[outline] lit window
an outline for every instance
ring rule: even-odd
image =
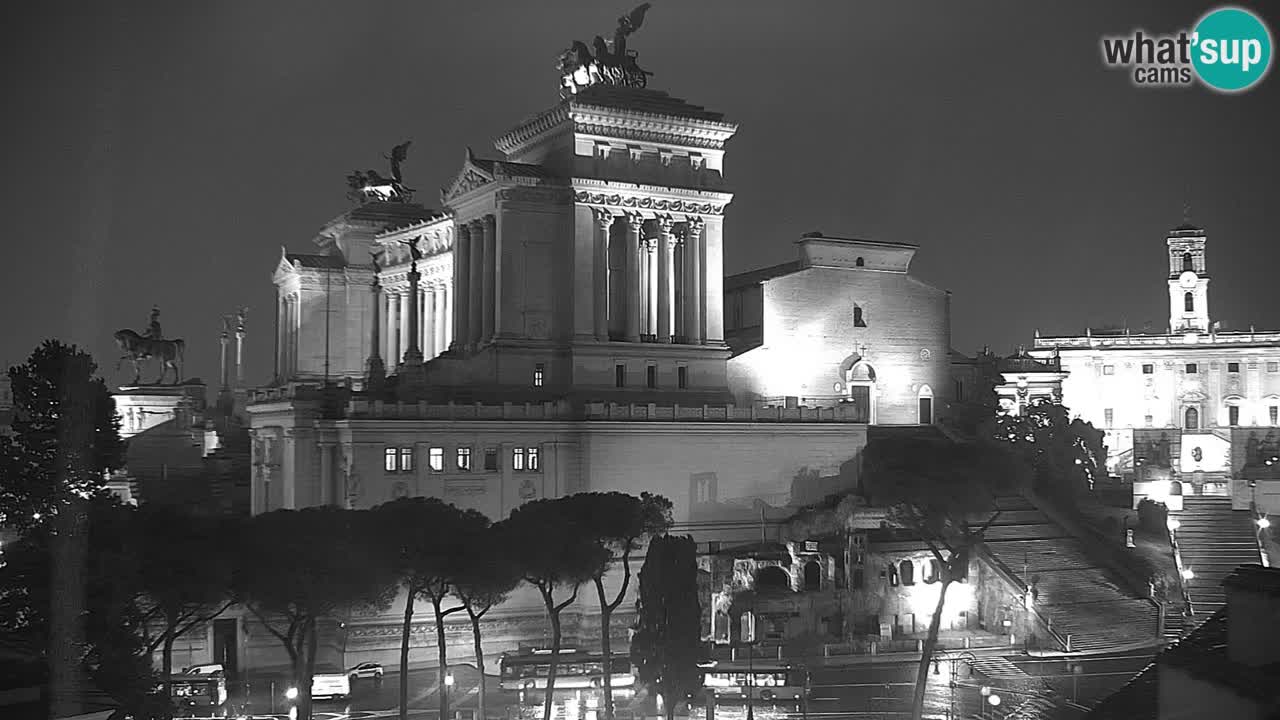
[[[528,471],[532,472],[536,472],[540,470],[540,451],[538,447],[530,447],[526,449],[526,463]]]
[[[540,363],[535,365],[534,372],[534,378],[533,383],[535,387],[542,387],[544,384],[544,365]]]
[[[1104,409],[1104,423],[1107,428],[1113,426],[1114,412],[1112,408]]]
[[[1198,374],[1198,367],[1196,363],[1189,363],[1185,365],[1185,372],[1188,374]]]
[[[646,365],[646,384],[647,388],[652,389],[656,388],[657,384],[656,365]]]
[[[402,472],[408,472],[413,470],[413,452],[412,448],[399,448],[399,470]]]
[[[615,386],[619,388],[625,387],[626,373],[626,368],[624,364],[615,364]]]
[[[1240,369],[1238,362],[1231,362],[1227,363],[1227,373],[1239,373]]]
[[[685,366],[679,366],[677,369],[677,373],[678,389],[687,389],[688,385],[688,368]]]
[[[459,447],[457,451],[456,459],[457,469],[461,471],[470,471],[472,468],[472,452],[471,448],[463,447]]]
[[[386,448],[384,452],[384,470],[387,472],[395,472],[397,468],[397,448]]]
[[[1114,365],[1104,365],[1103,370],[1103,375],[1114,375]]]
[[[523,471],[525,468],[525,448],[518,447],[513,449],[512,454],[512,469],[516,471]]]
[[[1142,373],[1147,375],[1154,374],[1154,364],[1142,364]]]
[[[444,468],[444,448],[440,447],[433,447],[429,449],[429,467],[432,472],[443,472]]]
[[[498,449],[486,449],[484,457],[484,471],[498,471]]]

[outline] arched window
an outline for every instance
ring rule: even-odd
[[[1192,292],[1186,292],[1184,295],[1184,310],[1187,312],[1195,312],[1195,307],[1194,296]]]
[[[1199,429],[1199,413],[1197,408],[1193,407],[1188,407],[1185,412],[1184,416],[1185,420],[1184,427],[1187,430],[1195,430]]]
[[[816,591],[821,589],[821,568],[820,563],[815,560],[810,560],[804,567],[804,589],[807,591]]]
[[[863,257],[857,257],[855,263],[855,267],[865,267],[865,262]]]
[[[930,385],[922,385],[918,393],[918,423],[922,425],[928,425],[933,423],[933,395]]]
[[[854,305],[854,327],[866,327],[866,323],[863,315],[863,311],[861,307]]]
[[[904,586],[909,586],[914,585],[914,566],[911,560],[903,560],[899,565],[901,581]]]
[[[1177,481],[1171,481],[1169,491],[1170,496],[1182,496],[1182,486],[1181,482]]]
[[[934,583],[940,581],[940,565],[936,559],[930,559],[926,571],[924,578],[924,583]]]
[[[1183,271],[1194,271],[1193,256],[1191,252],[1185,252],[1183,255]]]

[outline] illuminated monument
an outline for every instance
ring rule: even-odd
[[[793,340],[824,346],[818,364],[777,368],[783,374],[804,370],[795,389],[756,367],[730,376],[731,356],[764,356],[726,337],[723,245],[725,212],[733,198],[724,181],[725,145],[738,128],[720,115],[653,89],[625,40],[644,20],[641,9],[621,19],[613,42],[577,43],[560,58],[561,100],[496,139],[497,159],[467,150],[436,211],[416,204],[400,173],[409,146],[390,152],[391,177],[369,169],[347,177],[354,206],[321,228],[310,255],[282,251],[274,276],[278,296],[276,382],[256,392],[249,405],[253,438],[253,513],[320,505],[368,508],[402,496],[431,496],[502,519],[524,501],[590,490],[663,493],[673,501],[677,529],[707,540],[759,539],[762,520],[776,521],[833,492],[853,488],[870,422],[927,426],[947,401],[947,295],[906,275],[914,246],[826,238],[801,240],[802,268],[765,286],[768,314],[762,331],[775,348]],[[377,658],[397,644],[396,618],[370,618],[350,624],[350,649]],[[536,598],[515,598],[501,609],[515,624],[485,641],[508,650],[522,633],[541,638],[542,622]],[[781,292],[807,279],[822,281],[826,297]],[[795,321],[807,312],[830,320],[817,329]],[[738,275],[730,298],[754,281]]]

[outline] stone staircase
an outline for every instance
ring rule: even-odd
[[[1179,526],[1175,532],[1182,568],[1192,570],[1193,578],[1184,582],[1193,610],[1192,625],[1198,625],[1225,605],[1225,595],[1222,586],[1223,579],[1240,565],[1261,563],[1261,554],[1258,547],[1256,534],[1257,530],[1250,512],[1232,510],[1231,497],[1188,495],[1183,497],[1183,510],[1169,514],[1178,520]]]
[[[1000,498],[1001,514],[988,530],[984,540],[987,551],[1015,576],[1036,586],[1036,610],[1051,622],[1053,630],[1063,637],[1070,636],[1072,651],[1098,650],[1154,640],[1158,633],[1158,609],[1153,603],[1129,591],[1100,563],[1089,557],[1083,545],[1022,497]]]

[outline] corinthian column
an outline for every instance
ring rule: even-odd
[[[626,338],[628,342],[639,342],[642,294],[640,285],[642,256],[640,249],[640,235],[644,220],[637,215],[626,215],[627,230],[626,247],[626,278],[627,288],[625,305],[627,314],[626,329]]]
[[[422,311],[423,323],[422,330],[424,358],[431,358],[438,354],[438,349],[436,343],[436,330],[438,293],[434,284],[423,289]]]
[[[409,292],[406,303],[408,307],[408,321],[405,333],[407,344],[404,356],[404,364],[409,365],[421,365],[423,358],[419,343],[420,335],[420,315],[419,286],[421,275],[417,268],[416,260],[413,260],[408,274],[409,282]]]
[[[469,269],[468,308],[469,307],[467,343],[473,346],[477,345],[483,331],[483,268],[485,264],[484,250],[486,245],[484,237],[484,224],[479,220],[475,220],[470,223],[471,233],[471,247]]]
[[[616,218],[610,211],[599,209],[593,209],[597,230],[594,256],[593,282],[594,304],[594,334],[597,341],[609,340],[609,315],[611,292],[609,285],[609,254],[610,232]]]
[[[659,289],[657,266],[659,237],[646,239],[642,244],[643,248],[645,275],[645,316],[643,324],[643,335],[656,336],[658,331],[658,287]]]
[[[496,219],[494,215],[486,215],[481,222],[484,229],[484,264],[482,268],[482,284],[483,290],[482,311],[483,315],[481,340],[486,341],[491,341],[495,333],[496,317],[496,303],[497,285],[496,278],[499,261],[496,250]]]
[[[393,361],[397,359],[403,361],[409,351],[411,343],[410,324],[412,317],[411,299],[409,292],[403,290],[398,293],[399,303],[399,308],[397,313],[399,346],[397,354]]]
[[[437,335],[437,346],[442,352],[449,347],[452,337],[453,310],[452,305],[452,287],[447,280],[440,286],[439,293]]]
[[[702,344],[705,337],[703,318],[704,307],[702,274],[702,233],[704,225],[701,218],[694,217],[687,220],[687,230],[684,242],[684,267],[685,281],[684,304],[684,334],[688,344]]]
[[[382,325],[381,310],[382,299],[381,294],[381,287],[376,273],[371,284],[372,296],[372,314],[370,354],[367,363],[366,388],[375,390],[380,388],[385,378],[385,368],[380,351]]]
[[[657,277],[657,330],[658,342],[670,344],[672,335],[674,300],[674,287],[673,283],[674,265],[674,252],[676,239],[672,233],[674,222],[671,218],[659,218],[659,235],[656,239],[658,268]]]
[[[470,268],[471,233],[469,224],[459,224],[456,231],[453,258],[453,286],[454,290],[452,324],[453,333],[451,347],[460,348],[467,343],[469,336],[467,328],[469,320]]]

